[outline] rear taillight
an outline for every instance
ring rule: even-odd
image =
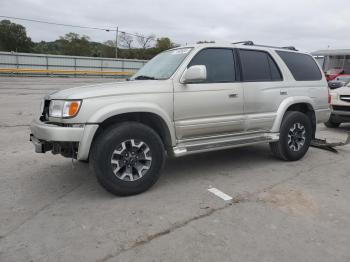
[[[328,103],[330,106],[331,102],[331,97],[329,89],[328,90]]]

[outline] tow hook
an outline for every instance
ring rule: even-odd
[[[350,144],[350,131],[348,134],[347,140],[344,142],[338,142],[330,143],[325,140],[327,139],[318,139],[316,138],[311,141],[311,146],[314,147],[330,151],[335,153],[339,153],[338,152],[334,147],[344,146],[348,144]]]

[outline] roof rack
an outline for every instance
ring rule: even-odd
[[[247,41],[242,41],[231,43],[233,44],[237,44],[250,45],[254,45],[254,42],[249,40]]]
[[[280,48],[287,49],[295,51],[299,51],[293,46],[284,46],[286,47],[282,47]]]
[[[298,51],[294,46],[290,46],[280,47],[265,45],[260,45],[254,44],[254,42],[249,40],[247,41],[243,41],[231,43],[234,44],[239,44],[252,46],[265,47],[271,48],[286,49],[294,51]]]

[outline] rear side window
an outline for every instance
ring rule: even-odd
[[[242,75],[243,81],[251,82],[266,81],[281,81],[282,77],[281,73],[275,62],[272,58],[267,52],[254,50],[244,50],[240,49],[239,52],[242,70]]]
[[[291,72],[293,76],[296,81],[315,81],[320,80],[322,79],[322,75],[319,68],[314,60],[311,56],[305,54],[289,52],[281,51],[276,51],[285,63]]]
[[[235,81],[235,70],[233,50],[232,49],[210,48],[209,49],[205,49],[201,51],[193,58],[188,67],[195,65],[205,65],[207,70],[207,78],[206,82],[209,83],[227,82],[231,82]]]

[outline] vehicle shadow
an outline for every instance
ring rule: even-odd
[[[286,162],[276,159],[271,153],[267,144],[249,146],[209,152],[197,154],[176,158],[167,158],[166,162],[159,180],[146,194],[158,193],[171,186],[172,188],[185,183],[191,183],[200,179],[210,181],[214,179],[218,176],[224,176],[228,179],[247,174],[255,175],[256,171],[263,174],[265,170],[276,169],[276,164],[293,167],[297,164],[294,162]],[[115,196],[107,192],[98,184],[91,167],[89,163],[79,162],[75,162],[74,166],[62,160],[61,164],[50,167],[50,176],[41,176],[40,182],[37,186],[43,188],[50,184],[55,184],[55,189],[64,188],[68,184],[71,191],[79,190],[79,195],[84,195],[87,201],[94,199],[113,199]],[[310,154],[307,154],[304,158],[305,162]],[[298,166],[303,162],[297,162]],[[42,169],[39,173],[45,173]]]
[[[165,166],[164,171],[165,174],[176,174],[176,176],[181,176],[183,175],[188,176],[192,175],[187,171],[203,171],[203,173],[213,173],[226,169],[242,168],[243,166],[247,166],[253,163],[256,168],[267,163],[265,162],[277,161],[271,154],[267,145],[255,145],[257,146],[244,147],[215,151],[191,155],[178,158],[169,158]]]
[[[268,145],[255,145],[255,146],[236,148],[210,152],[203,153],[176,158],[167,158],[166,162],[159,180],[154,187],[158,189],[169,184],[173,186],[178,183],[181,184],[185,181],[188,182],[199,178],[210,179],[211,176],[231,174],[234,169],[241,170],[250,169],[253,165],[255,169],[265,166],[272,163],[281,161],[273,157],[270,152]],[[84,178],[85,183],[89,184],[90,193],[94,192],[98,195],[103,196],[112,196],[99,186],[88,163],[79,162],[74,171],[75,175],[80,177],[82,173],[89,176]],[[239,172],[234,174],[239,176]]]
[[[345,123],[347,124],[341,124],[340,127],[338,127],[339,130],[350,131],[350,123]]]

